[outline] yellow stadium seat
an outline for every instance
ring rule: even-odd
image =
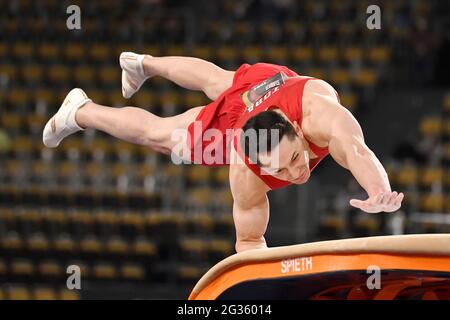
[[[317,68],[312,68],[307,71],[307,75],[310,76],[320,79],[324,79],[326,75],[325,71],[321,68],[319,68],[315,67]]]
[[[28,248],[33,251],[48,251],[50,246],[48,239],[42,234],[38,233],[33,235],[28,239]]]
[[[120,221],[120,217],[112,211],[102,210],[103,211],[98,211],[94,216],[96,223],[101,224],[115,225],[119,223]]]
[[[125,263],[121,268],[121,273],[122,277],[128,280],[142,280],[145,278],[146,274],[145,270],[141,265],[133,263]]]
[[[123,43],[121,44],[117,44],[115,47],[115,55],[113,56],[117,57],[118,60],[120,55],[123,52],[133,52],[135,48],[132,43]],[[157,55],[150,52],[146,47],[143,51],[144,52],[147,54],[154,55],[154,56]]]
[[[58,169],[58,175],[64,178],[69,178],[74,176],[78,170],[77,165],[72,162],[68,161],[63,161],[60,165]]]
[[[292,50],[292,59],[297,62],[307,62],[311,60],[312,56],[312,51],[311,47],[296,47],[296,48]]]
[[[203,106],[207,104],[208,102],[207,97],[204,95],[200,93],[191,91],[189,91],[185,93],[185,107],[189,108],[199,106]]]
[[[103,244],[93,235],[90,235],[81,240],[80,245],[81,250],[85,252],[92,253],[97,253],[101,252],[103,248]]]
[[[210,189],[206,187],[201,187],[203,188],[196,188],[189,191],[187,196],[188,198],[187,202],[188,201],[192,206],[201,207],[207,206],[211,201],[212,199],[212,194]]]
[[[135,153],[136,146],[130,143],[120,140],[116,140],[114,144],[115,153],[120,157],[121,155],[125,155],[130,156]]]
[[[378,63],[385,63],[390,59],[390,55],[391,53],[389,48],[385,46],[378,46],[371,48],[368,53],[368,57],[370,61]]]
[[[371,69],[367,68],[365,68],[358,72],[354,79],[355,83],[364,87],[371,87],[375,85],[377,81],[377,75],[375,71]]]
[[[420,184],[425,187],[430,187],[434,184],[442,184],[443,182],[444,174],[444,170],[441,168],[429,167],[422,170],[420,178]]]
[[[279,31],[278,29],[278,25],[272,22],[267,21],[267,22],[258,26],[259,31],[261,35],[264,39],[275,37]]]
[[[194,282],[196,281],[203,275],[204,271],[203,269],[197,266],[180,266],[177,270],[177,275],[180,281]]]
[[[447,196],[445,200],[445,212],[449,214],[450,214],[450,196]]]
[[[0,276],[4,276],[7,272],[7,267],[5,261],[2,259],[0,259]]]
[[[234,230],[234,222],[233,218],[231,214],[227,213],[228,214],[221,214],[217,217],[215,217],[214,222],[214,232],[217,233],[215,232],[222,234],[232,234]]]
[[[71,136],[70,139],[65,139],[63,143],[59,146],[59,149],[63,152],[67,153],[73,150],[82,151],[84,146],[81,137],[79,136],[73,135],[75,136]]]
[[[301,29],[301,27],[299,23],[295,21],[290,21],[283,24],[284,30],[284,32],[289,36],[287,37],[293,38],[296,36]]]
[[[42,80],[43,72],[43,68],[39,65],[35,64],[31,64],[23,67],[22,68],[22,74],[25,81],[30,82],[34,82],[34,83],[38,82]]]
[[[166,50],[166,54],[164,55],[171,56],[186,56],[187,54],[184,47],[180,46],[172,45],[173,46],[169,46]]]
[[[321,47],[318,53],[319,59],[324,62],[333,62],[337,61],[338,57],[338,50],[336,47],[332,46],[324,46],[326,47]]]
[[[142,51],[143,53],[148,54],[154,56],[162,56],[163,54],[163,52],[161,50],[161,46],[157,45],[147,45],[146,47],[145,45]],[[129,49],[128,51],[130,51]]]
[[[29,276],[33,274],[34,272],[34,266],[32,262],[30,260],[26,259],[15,259],[11,261],[11,264],[10,269],[13,274],[20,275],[25,275]]]
[[[61,276],[66,273],[65,272],[62,267],[59,263],[51,260],[42,262],[38,265],[38,269],[40,274],[47,277],[49,276],[56,277]]]
[[[412,186],[416,185],[418,180],[419,174],[418,170],[415,166],[409,165],[404,165],[397,173],[397,182],[400,186],[404,187],[408,186]]]
[[[15,139],[14,148],[15,152],[19,155],[30,155],[32,151],[34,146],[34,142],[33,141],[32,142],[30,137],[22,136],[18,137],[20,138]]]
[[[31,131],[41,131],[44,127],[48,119],[45,116],[41,115],[33,114],[29,114],[27,118],[26,119],[27,124]]]
[[[120,69],[116,66],[105,66],[107,67],[102,67],[100,70],[99,77],[101,82],[107,84],[115,84],[120,83],[121,79],[121,73]]]
[[[28,60],[32,58],[34,51],[34,50],[33,46],[31,42],[17,42],[13,45],[12,50],[14,56],[20,59],[24,59]]]
[[[229,240],[219,239],[215,239],[209,242],[209,251],[215,253],[217,253],[224,258],[234,253],[234,243],[233,243]]]
[[[343,57],[345,61],[352,62],[356,61],[361,60],[363,55],[362,50],[360,47],[356,47],[352,46],[354,47],[349,47],[344,49],[343,52]]]
[[[153,256],[157,253],[157,249],[155,243],[144,238],[139,237],[134,243],[132,247],[134,253],[138,255],[147,256]]]
[[[347,69],[337,68],[339,69],[336,69],[331,72],[330,79],[332,82],[338,86],[342,86],[347,85],[350,83],[351,78],[350,74]]]
[[[208,246],[206,241],[201,239],[191,238],[186,238],[188,239],[183,239],[180,244],[180,247],[184,253],[185,254],[190,256],[191,255],[200,256],[204,254],[206,254]]]
[[[75,290],[62,289],[60,292],[60,296],[59,296],[61,300],[78,300],[81,298],[80,295],[79,291]]]
[[[106,246],[108,251],[115,254],[125,254],[129,252],[129,246],[127,242],[122,239],[118,237],[114,237],[107,242]]]
[[[354,224],[356,227],[361,229],[366,230],[370,233],[368,234],[374,234],[378,232],[380,227],[380,220],[373,216],[363,215],[359,215],[356,219],[355,223]]]
[[[345,227],[345,223],[344,219],[340,216],[334,215],[327,215],[320,218],[320,226],[323,228],[331,229],[335,231],[336,232],[342,231]]]
[[[233,33],[235,37],[242,38],[246,37],[250,34],[251,30],[251,27],[249,23],[245,22],[235,23]]]
[[[8,298],[11,300],[30,300],[32,296],[32,295],[28,288],[24,286],[15,285],[7,289],[8,294]]]
[[[217,192],[215,198],[219,206],[227,208],[231,208],[233,204],[233,198],[230,190],[228,189],[224,189],[222,190]]]
[[[16,232],[11,231],[5,236],[1,239],[1,245],[4,249],[11,250],[19,250],[23,248],[23,242],[18,233]]]
[[[238,53],[238,52],[235,47],[231,46],[221,46],[217,48],[216,55],[220,60],[227,61],[234,61],[237,59]]]
[[[445,173],[444,179],[444,183],[445,187],[450,188],[450,170],[447,169]]]
[[[102,62],[107,60],[110,59],[111,49],[110,47],[102,43],[96,43],[89,50],[91,58],[95,60],[100,61]]]
[[[51,66],[50,66],[48,70],[48,76],[50,81],[56,84],[69,82],[68,81],[71,75],[71,73],[68,67],[64,65],[60,64],[56,64]]]
[[[65,57],[68,59],[72,61],[82,61],[86,53],[84,45],[80,43],[68,43],[64,49]]]
[[[340,37],[348,37],[352,35],[355,29],[353,24],[348,22],[340,22],[338,26],[338,32]]]
[[[71,252],[76,250],[78,246],[76,242],[67,234],[62,234],[57,237],[54,242],[54,248],[59,251]]]
[[[270,47],[267,51],[267,57],[270,62],[275,63],[285,62],[288,58],[288,49],[284,47],[273,46],[275,47]]]
[[[15,79],[17,75],[18,68],[11,64],[3,63],[1,64],[0,65],[0,75],[7,77],[7,79],[11,80],[15,80]]]
[[[190,217],[189,222],[193,224],[193,226],[197,231],[201,231],[208,232],[212,230],[213,226],[213,220],[209,214],[205,213],[196,213]]]
[[[95,162],[89,162],[85,167],[85,176],[90,178],[93,179],[99,175],[101,173],[102,173],[104,167],[102,164]]]
[[[213,55],[213,52],[211,47],[209,46],[194,46],[196,47],[192,49],[192,56],[209,61],[210,61]]]
[[[128,104],[126,100],[123,98],[122,94],[119,89],[118,91],[113,91],[113,93],[109,95],[110,105],[112,105],[114,107],[122,107]],[[113,81],[111,82],[117,83],[116,81],[119,81],[120,84],[120,77],[119,80]]]
[[[350,93],[340,93],[339,95],[340,103],[345,107],[351,111],[355,110],[357,106],[358,102],[358,98],[356,94]]]
[[[164,106],[165,105],[175,105],[175,106],[180,104],[180,98],[176,91],[169,91],[162,93],[160,96],[160,104]]]
[[[188,166],[186,169],[186,173],[185,178],[186,178],[188,182],[195,183],[207,183],[209,180],[209,178],[211,171],[208,167],[204,166]]]
[[[442,132],[445,137],[450,138],[450,119],[446,119],[445,121],[444,119],[443,125]]]
[[[94,275],[96,278],[105,279],[113,279],[117,277],[118,273],[116,268],[113,264],[101,262],[94,265],[93,271]]]
[[[55,103],[56,99],[54,92],[49,88],[41,87],[34,91],[34,95],[33,99],[38,102],[40,101],[45,102],[48,104],[50,104]],[[47,71],[46,74],[48,71],[47,69]]]
[[[244,60],[250,62],[248,63],[253,63],[260,62],[262,59],[262,48],[257,46],[247,46],[243,49],[242,53]]]
[[[107,95],[104,90],[94,89],[92,88],[87,91],[87,94],[89,97],[90,98],[97,103],[104,104],[107,98]]]
[[[72,223],[88,225],[92,225],[94,223],[94,219],[93,215],[89,212],[84,210],[77,210],[72,212],[69,216],[69,218]],[[90,244],[89,240],[91,240],[90,238],[86,239],[88,245]],[[92,240],[96,240],[95,238]]]
[[[0,301],[3,300],[7,299],[6,298],[6,295],[0,287]]]
[[[74,73],[74,78],[77,82],[82,83],[91,83],[95,80],[96,72],[91,66],[89,66],[83,65],[85,66],[80,66],[75,68]]]
[[[0,59],[6,59],[7,55],[8,55],[9,49],[8,45],[6,41],[2,41],[1,43],[0,41]]]
[[[314,38],[319,39],[324,37],[329,31],[329,27],[325,21],[320,21],[322,22],[317,22],[313,23],[310,29]]]
[[[216,169],[211,171],[213,179],[216,183],[221,184],[228,184],[229,182],[229,170],[228,166],[221,166],[223,167],[214,168]]]
[[[429,212],[443,212],[444,210],[445,199],[442,194],[426,194],[421,197],[420,202],[420,208],[422,211]]]
[[[99,26],[100,24],[98,20],[96,19],[86,19],[83,23],[82,27],[84,32],[89,35],[98,33],[99,31]],[[91,49],[92,48],[88,49],[91,50]]]
[[[449,111],[450,113],[450,93],[447,93],[444,97],[443,108],[445,111]],[[1,70],[1,66],[0,69]],[[1,71],[0,72],[1,74]]]
[[[1,123],[1,127],[7,130],[8,131],[18,131],[19,129],[22,125],[22,118],[19,114],[13,113],[3,113],[0,119]]]
[[[112,150],[110,140],[103,138],[95,138],[88,147],[89,150],[93,153],[98,152],[102,152],[103,154],[107,154]]]
[[[150,176],[154,176],[156,169],[154,166],[149,164],[144,163],[140,165],[137,170],[137,176],[141,177],[139,178],[144,178]]]
[[[437,136],[441,134],[442,133],[443,125],[442,119],[439,117],[426,117],[421,120],[420,125],[420,131],[423,136],[428,136],[426,137],[433,136]]]
[[[55,300],[57,299],[57,295],[54,289],[53,289],[49,287],[39,287],[34,289],[34,299],[37,300]]]
[[[19,87],[15,88],[13,88],[9,93],[9,100],[11,104],[16,105],[23,105],[28,104],[30,100],[30,96],[29,91],[26,90]]]
[[[143,230],[145,218],[144,219],[143,215],[137,212],[128,211],[124,213],[123,213],[121,218],[124,225],[132,226],[137,229],[139,230]]]
[[[60,54],[60,48],[58,44],[56,43],[50,43],[44,42],[46,43],[41,43],[38,48],[38,52],[41,59],[46,59],[44,60],[52,61],[57,60]]]
[[[141,90],[135,94],[132,98],[133,100],[133,104],[141,108],[150,109],[156,106],[157,97],[149,90]]]

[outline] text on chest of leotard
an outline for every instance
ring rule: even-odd
[[[280,86],[277,86],[268,92],[254,103],[255,104],[250,105],[247,109],[248,112],[252,112],[254,108],[259,106],[260,105],[269,98],[269,97],[280,89]]]

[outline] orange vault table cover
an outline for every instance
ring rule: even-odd
[[[223,260],[210,269],[198,282],[189,296],[189,300],[234,299],[335,299],[341,300],[364,299],[425,299],[450,300],[450,234],[419,234],[415,235],[384,236],[326,241],[281,247],[253,250],[235,254]],[[378,272],[378,285],[375,277]]]

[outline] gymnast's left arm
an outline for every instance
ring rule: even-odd
[[[325,103],[331,104],[328,109],[331,113],[326,118],[330,119],[328,128],[329,144],[329,151],[334,160],[339,164],[350,171],[360,185],[364,188],[368,195],[367,200],[362,200],[354,199],[350,200],[350,205],[369,213],[388,212],[393,212],[399,209],[404,196],[401,192],[392,191],[386,171],[372,150],[366,145],[361,127],[357,121],[351,113],[337,102],[330,99],[324,99]]]

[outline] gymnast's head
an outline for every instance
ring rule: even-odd
[[[248,120],[243,127],[243,133],[241,136],[241,144],[247,157],[249,158],[251,162],[257,164],[264,172],[282,180],[288,181],[295,184],[303,184],[308,180],[310,175],[307,143],[303,135],[302,130],[297,122],[291,123],[283,113],[278,109],[277,111],[271,110],[262,112]]]

